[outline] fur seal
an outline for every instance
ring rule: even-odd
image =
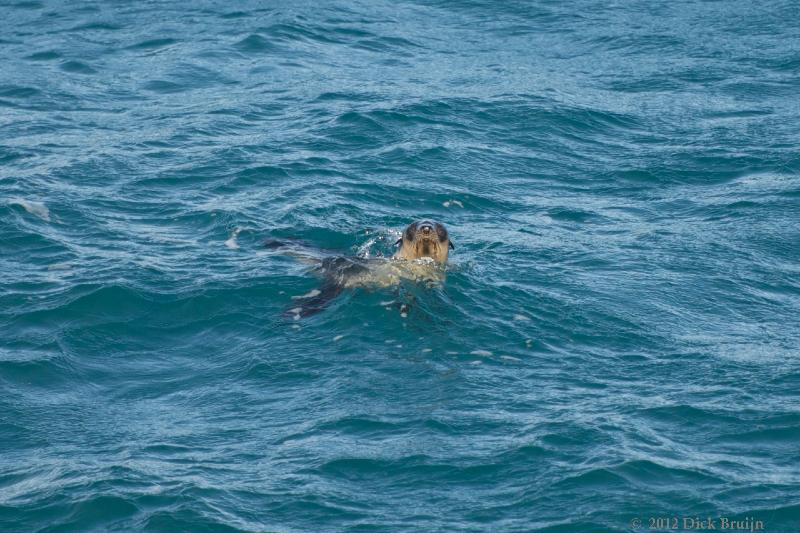
[[[300,297],[295,297],[297,304],[285,312],[284,316],[298,319],[313,315],[325,309],[329,303],[346,289],[355,288],[384,288],[398,285],[402,280],[438,284],[444,281],[445,266],[451,249],[455,248],[444,225],[427,219],[413,222],[407,226],[395,244],[398,248],[391,258],[379,257],[373,258],[337,255],[328,250],[319,249],[301,241],[286,239],[270,239],[265,242],[265,246],[317,265],[315,270],[323,279],[321,286]]]

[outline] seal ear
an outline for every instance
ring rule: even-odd
[[[403,239],[401,238],[399,238],[394,244],[394,246],[397,246],[401,244]]]
[[[455,247],[452,241],[449,241],[449,248],[454,250],[455,248]]]

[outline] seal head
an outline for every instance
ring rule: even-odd
[[[447,260],[449,249],[455,249],[443,224],[428,220],[421,220],[412,223],[406,227],[401,238],[395,244],[401,246],[394,255],[395,258],[410,260],[429,258],[438,263],[444,264]]]

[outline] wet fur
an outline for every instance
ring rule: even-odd
[[[400,247],[391,259],[381,258],[371,259],[332,255],[330,250],[322,250],[297,239],[268,239],[264,246],[319,265],[315,270],[323,277],[323,282],[314,295],[300,300],[284,313],[285,317],[296,319],[303,318],[319,313],[346,288],[365,287],[386,287],[396,285],[403,279],[440,283],[444,278],[444,265],[447,260],[449,251],[453,246],[443,225],[428,221],[417,221],[404,228],[403,237],[396,242]]]

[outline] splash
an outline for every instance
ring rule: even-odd
[[[224,243],[227,248],[232,249],[238,249],[239,247],[237,242],[237,238],[242,228],[236,227],[233,231],[230,237]]]

